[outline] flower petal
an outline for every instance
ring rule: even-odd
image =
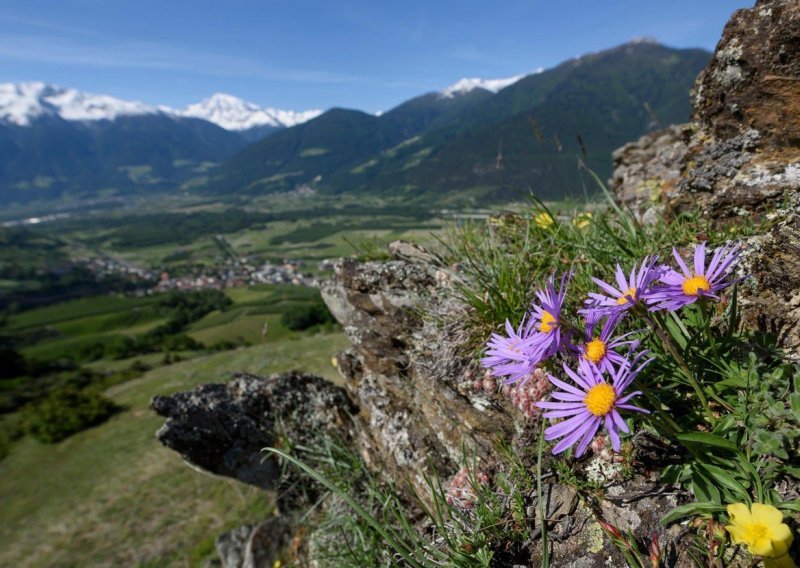
[[[704,274],[705,264],[705,253],[706,243],[702,242],[695,250],[694,255],[694,273],[698,275]]]
[[[579,443],[575,456],[580,458],[584,453],[588,446],[594,438],[600,426],[602,419],[598,417],[595,417],[589,428],[586,429]]]
[[[619,452],[621,447],[620,437],[613,419],[612,417],[614,413],[606,414],[604,421],[605,428],[609,435],[612,445],[612,447],[615,452]]]
[[[545,431],[545,440],[550,441],[563,436],[567,435],[571,432],[582,427],[583,423],[587,421],[591,415],[587,410],[585,412],[549,427]]]
[[[759,503],[753,503],[751,510],[751,516],[752,522],[762,524],[768,527],[772,527],[783,523],[783,515],[775,506]]]
[[[731,504],[727,506],[726,510],[730,518],[732,524],[739,525],[752,522],[750,510],[745,503],[737,503],[735,504]]]
[[[575,387],[567,383],[555,378],[553,375],[548,375],[548,379],[550,382],[564,391],[578,396],[586,397],[586,391],[582,391]]]
[[[592,424],[591,422],[587,420],[572,432],[562,439],[553,449],[553,454],[559,454],[566,450],[573,445],[591,428]]]
[[[683,272],[686,277],[691,277],[692,275],[682,257],[678,254],[677,249],[673,248],[673,255],[677,263]]]

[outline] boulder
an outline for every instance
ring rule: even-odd
[[[191,464],[211,473],[230,477],[263,489],[274,489],[279,473],[278,463],[261,452],[264,448],[276,446],[283,435],[293,444],[310,445],[327,436],[346,439],[351,435],[349,414],[354,409],[343,389],[320,377],[298,372],[290,372],[265,377],[239,373],[228,383],[202,385],[191,391],[152,398],[151,407],[167,420],[155,435],[163,444],[179,453]]]
[[[671,216],[689,210],[698,211],[716,227],[749,224],[762,228],[746,242],[742,273],[753,276],[741,289],[745,323],[777,337],[781,346],[800,361],[800,237],[798,215],[800,208],[800,3],[788,0],[759,0],[753,8],[736,12],[728,22],[709,66],[700,74],[694,92],[694,122],[648,135],[614,153],[615,170],[610,184],[619,201],[630,206],[643,222],[646,215],[661,214]]]

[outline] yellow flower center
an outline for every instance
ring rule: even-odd
[[[584,401],[589,412],[595,416],[601,417],[607,415],[613,408],[617,397],[616,392],[612,386],[605,383],[601,383],[591,388],[588,393]]]
[[[707,278],[703,275],[694,275],[693,277],[685,279],[682,285],[683,292],[687,295],[696,296],[700,291],[707,292],[711,286]]]
[[[600,362],[606,354],[607,348],[605,342],[598,338],[593,340],[586,344],[584,358],[595,364]]]
[[[540,332],[549,333],[556,325],[556,319],[552,314],[545,310],[542,314],[541,321],[539,328]]]
[[[627,303],[633,303],[629,300],[628,296],[635,299],[637,290],[636,288],[631,287],[621,296],[617,300],[618,305],[623,305]]]
[[[753,541],[757,541],[764,538],[768,537],[769,531],[768,527],[763,524],[753,523],[748,527],[749,529],[750,537]]]

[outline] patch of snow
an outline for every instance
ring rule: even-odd
[[[659,45],[659,41],[656,38],[648,36],[637,36],[633,38],[627,43],[632,44],[658,45]]]
[[[504,88],[518,81],[527,75],[522,74],[511,77],[498,79],[464,78],[440,91],[440,95],[444,98],[452,98],[458,95],[462,95],[476,89],[483,89],[495,93]]]
[[[216,93],[209,98],[199,103],[189,105],[186,109],[173,111],[178,115],[183,116],[201,118],[228,130],[234,130],[238,131],[260,126],[289,127],[305,122],[320,115],[323,111],[315,109],[299,112],[275,109],[270,107],[261,107],[256,104],[228,94]]]
[[[172,116],[201,118],[228,130],[240,131],[259,126],[290,127],[307,121],[323,113],[316,109],[299,112],[259,106],[230,95],[218,93],[199,103],[190,105],[183,109],[175,109],[164,105],[153,106],[137,101],[127,101],[104,95],[97,95],[38,82],[0,84],[0,121],[21,126],[29,126],[34,119],[43,116],[57,116],[65,120],[80,121],[113,120],[121,116],[152,114],[164,114]]]
[[[90,120],[114,119],[119,116],[149,114],[158,112],[157,108],[135,101],[127,101],[104,95],[96,95],[50,85],[40,82],[30,82],[28,83],[8,83],[0,84],[0,120],[21,126],[27,126],[35,119],[41,116],[59,116],[64,119],[77,121]]]

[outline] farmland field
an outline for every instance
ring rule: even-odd
[[[283,265],[289,258],[308,279],[329,277],[319,261],[380,248],[395,238],[430,242],[443,224],[434,213],[377,200],[369,201],[260,197],[247,203],[176,199],[140,203],[135,207],[66,217],[30,228],[12,229],[0,262],[0,299],[8,292],[5,317],[0,322],[0,340],[16,348],[27,363],[29,374],[0,382],[4,413],[0,421],[0,566],[109,565],[179,566],[199,565],[214,557],[213,540],[222,531],[267,517],[272,506],[269,496],[248,486],[194,471],[153,438],[163,421],[147,408],[153,395],[174,393],[203,383],[227,381],[235,372],[268,373],[299,369],[340,381],[330,359],[348,345],[339,328],[329,323],[297,328],[297,312],[321,302],[317,288],[286,283],[242,284],[209,291],[152,291],[132,295],[124,270],[116,280],[93,280],[90,272],[81,272],[77,293],[68,269],[73,259],[100,259],[92,262],[165,275],[222,273],[244,263]],[[37,401],[51,390],[79,379],[122,409],[103,422],[48,445],[26,433],[25,426]],[[55,266],[49,281],[39,275]],[[29,303],[26,289],[37,292]]]

